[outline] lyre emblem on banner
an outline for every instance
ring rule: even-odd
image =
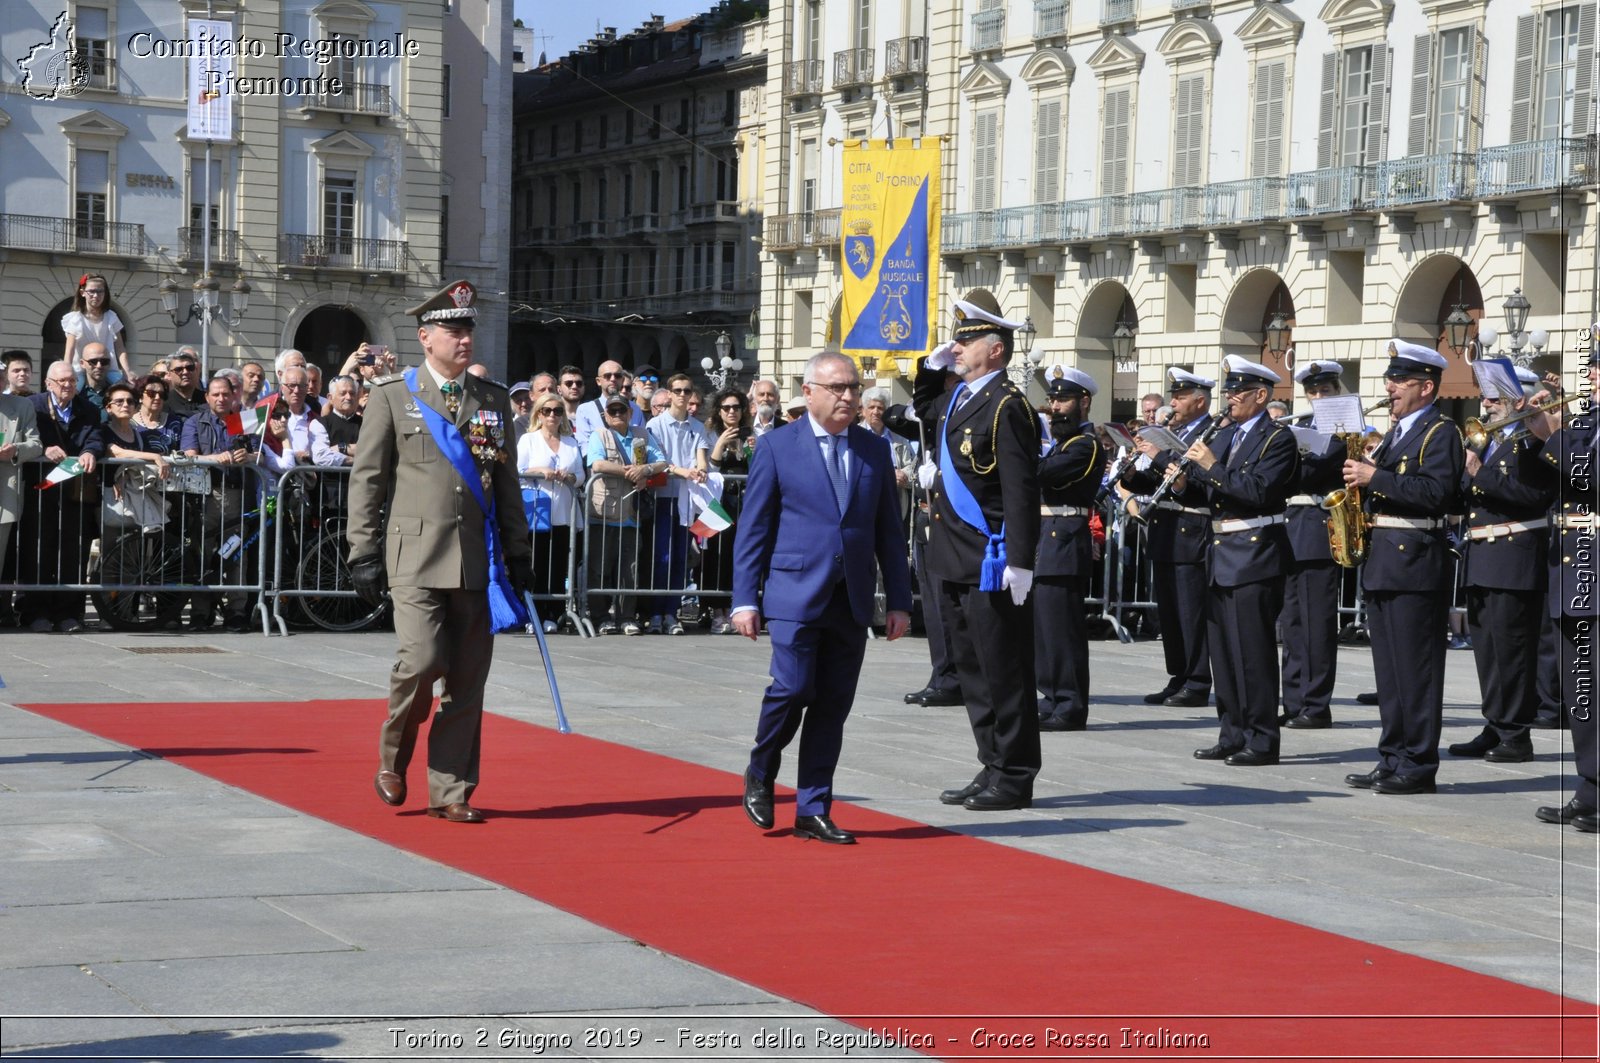
[[[905,296],[909,290],[909,286],[903,284],[896,287],[884,285],[880,292],[884,297],[880,314],[879,335],[886,341],[892,344],[903,342],[911,333],[913,322],[911,314],[904,301]]]
[[[872,223],[869,219],[859,218],[850,223],[851,232],[845,239],[845,254],[850,270],[859,279],[865,279],[871,271],[875,257],[875,242],[871,234]]]

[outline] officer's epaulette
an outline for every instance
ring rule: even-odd
[[[481,382],[495,387],[504,391],[509,391],[509,384],[505,383],[493,378],[484,377],[479,378]]]
[[[367,386],[370,388],[377,387],[403,380],[403,375],[396,373],[376,378],[370,381]]]

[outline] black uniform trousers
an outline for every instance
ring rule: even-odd
[[[1595,682],[1598,638],[1594,617],[1564,616],[1560,622],[1561,638],[1560,680],[1566,724],[1570,727],[1579,781],[1573,796],[1589,808],[1600,808],[1600,710]]]
[[[1282,622],[1282,705],[1288,717],[1331,718],[1330,702],[1336,679],[1339,624],[1338,611],[1343,569],[1332,560],[1297,562],[1285,581]]]
[[[1283,606],[1284,578],[1276,577],[1231,587],[1211,586],[1207,620],[1208,637],[1220,729],[1219,742],[1224,748],[1274,754],[1279,753],[1279,728],[1277,722],[1278,663],[1273,643],[1275,622]]]
[[[1037,576],[1033,588],[1035,639],[1035,684],[1039,693],[1038,714],[1041,719],[1057,719],[1076,726],[1084,724],[1087,719],[1090,678],[1090,665],[1084,602],[1088,591],[1088,576]]]
[[[1153,564],[1152,582],[1158,613],[1166,669],[1170,677],[1168,686],[1174,689],[1183,688],[1209,693],[1213,685],[1207,643],[1206,605],[1208,590],[1205,562],[1177,564],[1157,561]]]
[[[1380,767],[1401,774],[1432,779],[1437,773],[1442,722],[1442,693],[1446,647],[1445,635],[1450,591],[1406,592],[1368,590],[1365,594],[1376,684],[1380,697]]]
[[[922,616],[927,639],[931,667],[930,678],[925,686],[936,691],[959,691],[960,687],[949,632],[940,603],[941,596],[937,591],[938,580],[928,575],[924,562],[928,519],[925,512],[918,511],[915,517],[914,547],[912,560],[916,579],[921,595]]]
[[[1537,658],[1536,686],[1538,701],[1536,719],[1543,723],[1550,723],[1559,728],[1568,727],[1568,721],[1561,709],[1561,689],[1560,666],[1563,643],[1560,624],[1546,612],[1542,615]]]
[[[986,592],[973,585],[941,579],[939,583],[939,606],[949,630],[954,657],[982,768],[973,781],[1010,797],[1031,797],[1042,759],[1034,683],[1033,604],[1014,605],[1009,591]]]
[[[1480,685],[1482,709],[1485,720],[1503,742],[1526,735],[1538,710],[1538,688],[1529,680],[1538,669],[1541,617],[1546,611],[1546,590],[1514,590],[1467,587],[1468,622]]]

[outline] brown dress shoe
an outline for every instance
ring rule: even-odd
[[[402,805],[406,797],[407,789],[404,777],[393,771],[383,770],[377,773],[374,783],[376,791],[383,802],[391,806],[397,806]]]
[[[427,808],[426,813],[429,817],[444,819],[451,822],[468,823],[479,823],[485,820],[483,813],[464,802],[458,802],[443,806],[436,806]]]

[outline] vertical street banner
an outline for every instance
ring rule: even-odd
[[[187,118],[188,136],[194,140],[217,141],[231,140],[233,136],[233,100],[220,90],[234,75],[232,22],[216,20],[192,19],[188,24]]]
[[[841,219],[841,260],[844,264],[841,303],[842,350],[866,368],[881,361],[891,366],[895,355],[919,356],[929,348],[937,312],[937,291],[932,270],[938,261],[940,225],[940,142],[933,137],[918,141],[849,141],[843,146],[843,205]]]

